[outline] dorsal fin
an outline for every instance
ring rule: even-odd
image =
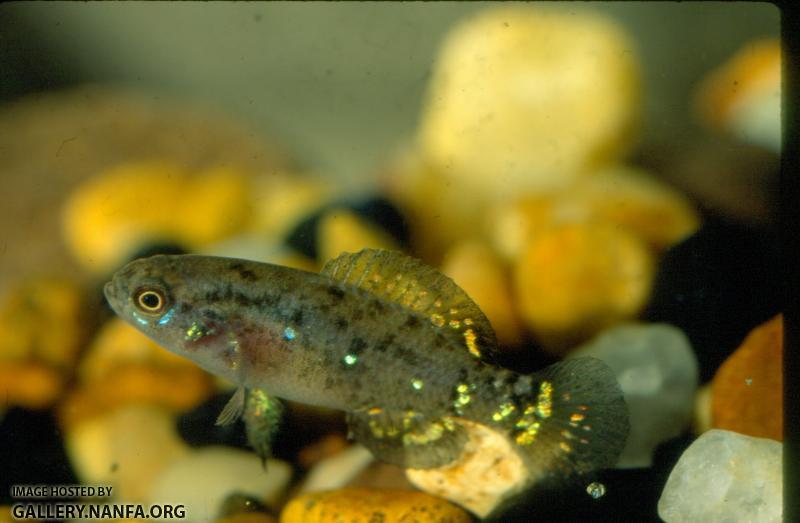
[[[320,273],[342,283],[358,287],[378,297],[397,304],[428,319],[436,327],[457,343],[464,346],[473,357],[488,361],[494,360],[497,343],[494,332],[487,318],[471,298],[448,277],[419,260],[395,251],[365,249],[357,253],[344,253],[327,263]]]

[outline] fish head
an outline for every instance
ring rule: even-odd
[[[119,270],[105,286],[104,293],[110,306],[119,317],[171,352],[189,358],[205,370],[233,381],[238,381],[238,368],[241,359],[238,340],[233,334],[234,330],[219,297],[218,282],[214,276],[217,262],[214,258],[186,255],[157,255],[151,257],[134,260]]]

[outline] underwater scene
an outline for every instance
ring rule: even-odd
[[[0,5],[0,188],[0,500],[0,521],[176,521],[221,523],[564,522],[783,522],[783,284],[778,205],[782,135],[780,11],[760,3],[292,3],[19,3]]]

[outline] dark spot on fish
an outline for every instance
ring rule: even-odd
[[[343,317],[339,317],[334,320],[335,327],[339,330],[345,330],[348,326],[349,325],[347,321]]]
[[[317,307],[317,311],[322,314],[326,316],[329,312],[330,310],[330,305],[326,303],[320,303]]]
[[[351,315],[351,319],[354,321],[359,321],[364,318],[363,317],[363,312],[361,309],[357,309],[352,311]]]
[[[380,352],[384,352],[388,349],[395,339],[397,337],[393,334],[389,334],[383,338],[377,343],[375,347],[376,351]]]
[[[335,384],[335,380],[331,376],[327,376],[325,380],[324,386],[326,390],[329,390],[334,388]]]
[[[419,365],[419,359],[415,353],[407,348],[402,346],[398,346],[396,350],[396,354],[398,358],[405,362],[408,366],[415,366]]]
[[[264,294],[259,298],[258,303],[260,309],[271,309],[278,305],[281,297],[277,294]]]
[[[205,296],[205,301],[210,302],[215,302],[220,300],[220,295],[219,291],[215,289],[215,290],[207,292]]]
[[[351,342],[350,347],[348,352],[356,355],[360,355],[367,346],[366,342],[360,337],[355,337]]]
[[[344,291],[339,288],[334,286],[331,286],[327,288],[327,290],[328,294],[337,299],[340,300],[343,298],[345,294]]]
[[[374,299],[370,302],[370,306],[373,311],[378,314],[384,313],[386,309],[383,303],[376,299]]]
[[[405,323],[405,327],[412,328],[417,328],[421,325],[420,320],[416,316],[410,315],[409,315]]]
[[[177,305],[177,310],[178,314],[185,314],[189,313],[193,310],[193,306],[191,303],[183,302]]]
[[[223,322],[223,316],[215,310],[211,309],[205,309],[202,313],[203,317],[214,322]]]
[[[451,351],[455,350],[460,351],[465,350],[463,346],[459,343],[454,343],[452,338],[448,338],[441,333],[437,331],[435,339],[435,346],[443,348]]]
[[[292,315],[290,319],[291,323],[298,327],[302,326],[303,322],[303,310],[301,309],[297,309]]]
[[[258,280],[258,278],[256,274],[252,271],[248,269],[241,269],[238,273],[243,280],[250,282],[254,282]]]
[[[241,293],[236,293],[233,298],[236,304],[241,307],[249,307],[253,305],[253,300],[249,297]]]
[[[258,280],[257,275],[251,270],[247,268],[243,263],[239,262],[235,262],[229,265],[229,270],[236,272],[243,280],[251,282]]]

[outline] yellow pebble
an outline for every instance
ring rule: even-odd
[[[419,144],[432,165],[454,182],[467,185],[479,193],[504,198],[516,195],[519,191],[561,186],[585,170],[619,159],[629,147],[638,122],[640,110],[640,80],[635,50],[624,32],[610,19],[591,12],[572,8],[561,10],[516,5],[489,8],[466,20],[449,33],[439,53],[419,131]]]
[[[544,194],[525,195],[512,202],[497,205],[490,216],[492,243],[506,259],[515,259],[530,240],[555,224],[600,221],[623,227],[647,243],[655,253],[659,253],[696,231],[700,224],[699,215],[686,197],[646,172],[625,166],[618,166],[600,170],[577,180],[565,189]]]
[[[602,223],[575,223],[555,226],[535,238],[517,259],[515,269],[516,296],[524,319],[534,335],[547,349],[560,354],[608,326],[636,315],[649,297],[654,271],[652,256],[645,245],[636,237],[622,228]]]
[[[696,231],[700,224],[700,218],[696,210],[684,195],[644,171],[628,167],[618,166],[596,172],[577,181],[568,198],[574,199],[589,209],[592,219],[603,220],[623,226],[640,237],[657,251],[663,251]]]
[[[478,242],[463,242],[452,248],[446,255],[441,267],[442,272],[454,280],[478,305],[487,317],[495,331],[500,344],[507,346],[515,346],[521,342],[523,327],[514,307],[509,273],[501,261],[486,244]]]
[[[188,361],[163,349],[141,333],[118,318],[113,318],[102,329],[91,345],[78,370],[79,386],[72,390],[60,407],[59,412],[61,423],[66,427],[86,418],[92,417],[124,404],[151,404],[161,406],[172,412],[181,412],[191,409],[210,396],[214,389],[213,379],[206,373]]]
[[[78,353],[86,335],[86,320],[89,315],[81,289],[75,284],[69,281],[52,278],[30,280],[20,283],[7,294],[0,306],[0,361],[25,361],[34,359],[54,367],[68,370],[75,364]]]
[[[348,523],[371,523],[378,521],[385,523],[419,523],[434,522],[467,523],[471,521],[469,515],[463,510],[442,499],[420,492],[404,490],[384,490],[365,488],[346,488],[340,490],[306,494],[293,499],[285,507],[280,518],[281,523],[338,523],[344,521]]]
[[[0,362],[0,393],[3,399],[3,406],[16,405],[32,409],[40,409],[49,407],[60,397],[64,388],[66,381],[64,374],[55,370],[51,367],[32,362]]]
[[[321,263],[325,262],[336,257],[344,252],[357,252],[365,248],[371,248],[391,250],[400,250],[399,246],[390,235],[378,227],[359,217],[351,211],[344,209],[334,209],[324,214],[319,222],[317,232],[317,245],[318,257]]]
[[[254,221],[253,228],[268,239],[282,240],[288,231],[304,218],[320,207],[334,192],[329,182],[322,178],[313,177],[299,173],[288,173],[279,173],[267,178],[260,178],[255,181],[253,193]]]
[[[192,249],[223,238],[241,230],[248,224],[252,213],[249,196],[250,190],[248,178],[241,172],[220,168],[198,173],[189,173],[174,165],[166,163],[123,164],[101,173],[77,188],[67,201],[63,213],[65,238],[74,255],[86,268],[102,273],[111,271],[135,251],[149,243],[171,241]]]
[[[396,159],[384,180],[384,188],[405,217],[409,226],[412,250],[415,255],[433,265],[439,265],[446,251],[461,240],[480,238],[483,232],[484,222],[483,210],[486,204],[484,196],[450,181],[428,164],[416,152],[406,151]]]

